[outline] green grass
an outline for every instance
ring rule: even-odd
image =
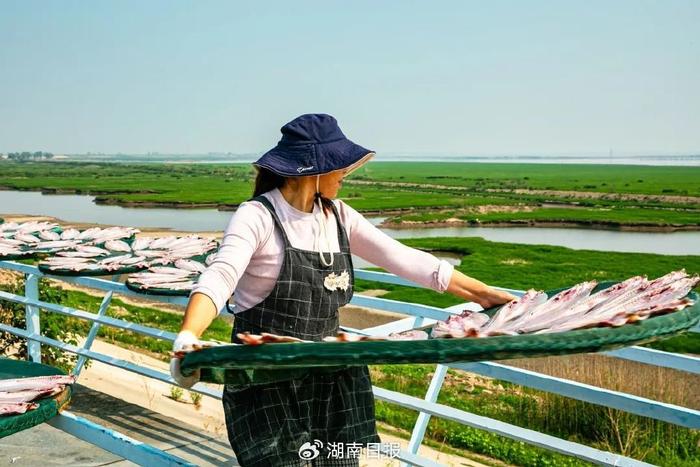
[[[166,312],[154,308],[135,306],[124,302],[118,298],[114,298],[111,302],[106,314],[111,317],[117,318],[143,325],[177,333],[182,322],[182,314],[178,312]],[[163,360],[168,360],[172,344],[166,341],[107,326],[101,326],[98,336],[109,342],[119,344],[129,348],[150,351]],[[96,313],[100,307],[101,299],[80,291],[62,291],[60,301],[63,305]],[[231,325],[217,317],[204,333],[203,338],[207,340],[214,340],[230,342],[231,332]],[[74,320],[86,335],[90,327],[90,323],[82,320]]]
[[[376,181],[388,181],[409,183],[432,184],[465,187],[475,190],[496,189],[523,189],[556,190],[667,195],[700,196],[700,167],[640,166],[627,166],[580,164],[515,164],[481,163],[374,162],[355,171],[355,178]]]

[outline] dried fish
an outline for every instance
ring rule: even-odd
[[[0,415],[11,415],[22,414],[30,410],[35,410],[39,405],[35,403],[0,403]]]
[[[457,338],[471,336],[475,336],[479,331],[489,320],[489,316],[483,313],[469,311],[465,311],[459,315],[450,316],[446,321],[440,321],[433,326],[431,333],[431,338]]]
[[[135,265],[139,263],[145,262],[146,258],[143,256],[132,256],[128,258],[121,261],[121,264],[126,265]]]
[[[50,376],[43,376],[0,380],[0,392],[11,392],[31,390],[43,390],[52,388],[58,385],[67,385],[75,383],[75,377],[70,375],[52,375]]]
[[[18,240],[10,238],[0,238],[0,245],[9,246],[20,246],[25,244],[26,243],[19,240]]]
[[[41,238],[48,241],[56,241],[61,239],[60,235],[57,233],[53,231],[47,230],[43,231],[40,231],[38,235]]]
[[[66,229],[68,230],[64,230],[60,235],[61,240],[72,240],[77,238],[80,233],[77,229]]]
[[[177,268],[192,272],[200,273],[204,271],[206,268],[202,263],[195,261],[183,259],[179,259],[175,261],[175,265]]]
[[[50,230],[59,226],[54,223],[42,221],[29,221],[19,225],[16,230],[18,233],[29,234],[46,230]]]
[[[178,276],[186,276],[191,273],[188,271],[184,271],[180,269],[171,267],[152,267],[148,269],[150,272],[164,274],[170,274]]]
[[[425,340],[429,339],[428,333],[422,330],[408,330],[410,331],[405,331],[398,333],[392,333],[388,335],[388,340]]]
[[[24,233],[22,234],[16,234],[14,238],[23,242],[31,244],[40,242],[40,240],[34,236],[29,234]]]
[[[111,251],[116,252],[126,252],[130,253],[133,249],[127,243],[121,240],[109,240],[104,243],[105,248]]]
[[[133,250],[143,250],[149,247],[150,243],[154,240],[152,238],[148,237],[143,237],[135,239],[132,245]]]
[[[15,222],[9,222],[5,223],[1,223],[0,226],[0,232],[10,231],[14,231],[17,230],[20,224],[19,224]]]
[[[103,230],[97,227],[92,227],[94,228],[90,228],[83,231],[78,234],[77,238],[81,240],[86,240],[94,238],[95,235]]]
[[[126,255],[114,256],[112,256],[101,260],[96,264],[104,266],[112,265],[116,263],[116,264],[133,257],[129,254]]]
[[[25,390],[9,392],[0,392],[0,404],[7,403],[14,403],[31,402],[43,398],[52,396],[59,393],[64,389],[64,385],[57,385],[52,387],[38,390]]]
[[[60,257],[74,257],[91,258],[101,256],[104,254],[97,252],[98,253],[93,252],[77,251],[60,251],[55,254]]]
[[[31,253],[29,252],[23,251],[18,248],[14,247],[12,247],[0,246],[0,256],[9,256],[26,255]]]
[[[389,338],[385,336],[372,336],[356,334],[348,333],[340,331],[342,332],[338,332],[336,336],[328,336],[322,339],[325,342],[351,342],[374,341],[383,341]]]
[[[167,247],[178,239],[174,236],[167,236],[165,237],[158,238],[151,242],[149,246],[150,249],[162,249],[169,248]]]
[[[248,332],[243,333],[238,333],[237,338],[247,345],[260,345],[266,343],[288,343],[293,342],[302,343],[306,342],[307,343],[313,341],[304,340],[289,336],[281,336],[269,333],[262,333],[259,335],[255,334],[251,334]]]
[[[77,247],[76,245],[76,250],[87,253],[93,253],[105,256],[107,256],[111,253],[109,251],[99,247],[84,245],[78,245]]]
[[[38,252],[41,251],[56,251],[65,248],[71,248],[76,246],[76,242],[69,240],[57,240],[55,241],[46,241],[37,243],[33,245],[33,250]]]
[[[157,258],[165,256],[169,253],[168,252],[163,250],[139,250],[135,248],[134,249],[134,253],[140,256],[143,256],[149,258]]]

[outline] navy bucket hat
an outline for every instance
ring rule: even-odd
[[[355,170],[374,156],[374,152],[356,144],[347,139],[339,127],[335,118],[326,114],[306,114],[298,117],[281,127],[282,137],[276,146],[264,154],[252,164],[269,170],[278,175],[286,177],[320,175],[342,169]]]

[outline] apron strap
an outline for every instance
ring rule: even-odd
[[[338,240],[340,251],[344,253],[349,253],[350,251],[349,241],[346,230],[340,220],[339,214],[335,205],[335,203],[331,202],[332,209],[336,220],[338,235]]]
[[[279,218],[272,204],[265,196],[259,195],[250,201],[257,201],[264,205],[268,210],[272,216],[273,220],[275,224],[279,229],[283,238],[285,243],[285,247],[291,247],[291,244]]]

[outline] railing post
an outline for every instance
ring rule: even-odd
[[[40,334],[40,313],[38,307],[31,305],[26,305],[25,310],[26,329],[31,334]],[[32,300],[37,300],[39,297],[39,275],[31,273],[26,275],[25,282],[25,297]],[[27,348],[28,356],[33,362],[41,363],[41,343],[30,339],[27,342]]]
[[[93,342],[101,326],[99,322],[94,322],[83,345],[83,349],[90,350]],[[109,291],[103,299],[99,308],[97,315],[101,317],[104,316],[111,302],[113,291]],[[77,363],[72,372],[73,375],[77,377],[80,373],[87,360],[85,356],[81,355],[79,358]]]
[[[424,412],[420,412],[412,433],[411,438],[409,442],[407,451],[413,454],[417,454],[417,452],[422,443],[428,423],[430,419],[430,415]],[[447,372],[448,366],[440,364],[438,364],[424,399],[429,402],[436,402],[438,396]],[[405,467],[409,465],[403,462],[402,466]]]

